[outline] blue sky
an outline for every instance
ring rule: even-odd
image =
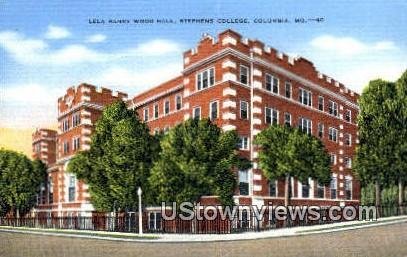
[[[318,70],[344,83],[354,91],[360,92],[370,79],[380,77],[394,81],[407,67],[407,1],[328,1],[196,1],[111,1],[96,2],[88,1],[70,1],[17,1],[2,0],[0,4],[0,127],[34,127],[50,125],[56,121],[56,98],[62,95],[67,87],[86,82],[128,92],[130,96],[179,74],[182,67],[182,52],[195,46],[204,32],[214,36],[228,28],[234,29],[245,37],[258,39],[273,47],[291,55],[300,55],[314,62]],[[109,24],[101,25],[89,24],[88,19],[100,19],[168,18],[177,21],[182,18],[249,18],[250,24],[209,24],[203,25],[179,24],[119,25]],[[253,24],[253,18],[281,18],[287,18],[292,21],[296,18],[324,18],[324,22],[301,24]]]

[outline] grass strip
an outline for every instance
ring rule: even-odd
[[[130,239],[151,239],[151,240],[160,238],[158,236],[150,235],[143,235],[141,236],[137,234],[127,234],[114,232],[98,231],[90,231],[74,230],[52,229],[33,228],[25,227],[0,226],[0,231],[3,230],[27,231],[30,232],[44,232],[57,234],[80,235],[94,236],[103,237],[117,238]]]
[[[386,223],[403,220],[404,219],[391,219],[393,220],[376,221],[372,221],[361,224],[345,224],[340,226],[321,228],[315,229],[311,229],[299,231],[297,231],[295,232],[299,234],[303,233],[314,232],[322,231],[339,229],[343,228],[358,227],[362,227],[366,225],[375,224],[381,224]],[[404,222],[407,222],[407,220],[404,220]]]

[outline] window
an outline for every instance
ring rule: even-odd
[[[346,133],[344,136],[345,145],[347,146],[351,146],[351,134]]]
[[[197,119],[201,119],[201,107],[194,107],[193,112],[193,118]]]
[[[345,112],[345,116],[344,117],[345,121],[350,122],[351,122],[351,110],[346,110]]]
[[[205,70],[197,74],[197,90],[202,90],[214,85],[214,68],[210,68],[210,69]]]
[[[292,94],[292,84],[288,82],[286,82],[285,85],[285,97],[287,98],[291,98]]]
[[[239,187],[240,195],[248,195],[249,193],[249,183],[248,174],[248,170],[239,170]]]
[[[41,149],[41,144],[40,143],[36,143],[35,146],[35,151],[36,153],[40,153]]]
[[[266,90],[267,90],[276,94],[280,93],[279,92],[279,79],[276,77],[269,74],[266,74],[265,78],[265,82]]]
[[[319,138],[323,138],[324,130],[324,124],[320,123],[318,123],[318,136]]]
[[[48,186],[48,203],[51,204],[53,203],[53,188],[52,177],[49,177]]]
[[[170,111],[170,102],[169,100],[165,100],[164,105],[164,115],[168,115]]]
[[[240,69],[240,81],[242,84],[246,84],[247,86],[248,82],[248,68],[246,66],[242,66],[241,64]]]
[[[157,119],[159,115],[159,106],[160,105],[156,104],[154,106],[154,118]]]
[[[298,125],[299,129],[308,134],[311,134],[312,128],[312,124],[311,120],[304,118],[301,117],[299,120],[299,124]]]
[[[160,230],[161,228],[161,212],[150,212],[149,215],[149,230],[154,230],[152,231]]]
[[[338,106],[336,102],[330,101],[329,102],[329,111],[328,109],[329,114],[336,116],[338,116]]]
[[[160,129],[159,128],[155,128],[154,131],[154,135],[158,135],[160,133]]]
[[[76,183],[76,177],[74,175],[70,175],[69,178],[68,197],[68,201],[70,202],[75,201],[75,197]]]
[[[324,185],[319,183],[317,185],[317,197],[320,198],[324,198]]]
[[[248,119],[248,102],[244,101],[240,101],[240,118],[243,119]]]
[[[324,97],[320,96],[318,98],[318,110],[323,111],[324,111]]]
[[[214,101],[210,103],[210,119],[213,120],[217,119],[218,117],[218,101]]]
[[[64,132],[69,130],[70,128],[69,119],[67,118],[63,120],[62,125],[62,131]]]
[[[336,154],[330,153],[330,163],[331,165],[335,165],[336,163]]]
[[[309,198],[310,188],[309,182],[307,181],[305,182],[300,183],[302,184],[302,198]]]
[[[345,167],[350,169],[352,166],[352,159],[349,157],[344,157],[344,165]]]
[[[286,112],[284,115],[284,124],[287,126],[291,126],[291,114]]]
[[[69,152],[69,142],[67,141],[66,140],[63,144],[63,153],[66,154]]]
[[[331,180],[330,187],[331,199],[336,199],[337,197],[337,179],[336,177],[332,177]]]
[[[149,111],[146,107],[144,110],[144,121],[147,122],[149,117]]]
[[[310,91],[300,88],[299,100],[302,104],[310,106],[312,105],[312,95],[311,91]]]
[[[167,126],[166,126],[163,131],[165,134],[169,132],[170,128]]]
[[[347,200],[351,200],[352,198],[352,180],[349,178],[345,178],[345,196]]]
[[[72,127],[74,127],[79,126],[81,122],[80,113],[78,112],[76,113],[74,113],[72,117]]]
[[[337,142],[338,134],[338,130],[335,128],[329,127],[329,140],[336,142]]]
[[[276,197],[277,197],[277,182],[276,180],[272,180],[270,181],[269,182],[269,196]]]
[[[265,123],[267,124],[271,124],[273,125],[278,124],[278,110],[277,110],[273,108],[266,107],[265,110]]]
[[[240,136],[239,138],[238,147],[241,150],[249,150],[249,141],[248,137],[244,136]]]
[[[182,107],[182,97],[181,95],[177,95],[176,98],[176,110],[180,110]]]
[[[73,138],[73,150],[79,150],[80,148],[80,137],[75,137],[77,138]]]

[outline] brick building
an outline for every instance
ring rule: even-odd
[[[131,107],[136,108],[140,117],[146,122],[152,131],[167,130],[182,121],[192,117],[208,117],[224,130],[236,130],[240,138],[239,146],[241,154],[253,161],[253,170],[238,171],[239,187],[236,191],[236,203],[261,205],[269,203],[282,204],[284,196],[284,181],[267,181],[257,163],[258,152],[251,143],[256,134],[271,124],[287,124],[297,127],[320,138],[331,155],[332,167],[332,182],[330,187],[325,187],[310,179],[308,184],[303,184],[292,178],[293,204],[340,205],[359,203],[360,195],[359,182],[354,178],[350,169],[357,139],[357,127],[355,123],[358,112],[357,100],[359,96],[347,88],[342,84],[317,71],[311,62],[301,57],[293,58],[265,45],[262,41],[246,39],[231,29],[219,34],[217,39],[205,34],[196,47],[185,52],[183,58],[184,67],[182,75],[136,96],[132,100]],[[203,203],[214,203],[212,195],[202,198]]]
[[[360,197],[360,185],[352,174],[351,167],[352,159],[358,139],[356,121],[359,108],[357,104],[358,95],[333,79],[317,71],[312,62],[300,57],[290,57],[266,45],[262,41],[246,39],[232,30],[226,30],[218,35],[217,39],[205,34],[196,47],[185,52],[183,56],[184,66],[180,76],[137,95],[128,101],[128,106],[136,110],[143,121],[147,123],[152,133],[167,130],[186,119],[194,117],[208,117],[224,130],[236,130],[240,138],[239,148],[242,155],[252,160],[253,169],[238,171],[239,188],[236,189],[235,201],[240,204],[282,204],[284,199],[284,181],[268,181],[258,167],[257,159],[258,155],[257,149],[252,145],[253,139],[261,130],[272,124],[288,124],[320,138],[331,156],[332,168],[332,179],[330,187],[325,187],[310,178],[308,183],[301,184],[295,177],[291,182],[293,204],[337,205],[358,204]],[[54,165],[50,163],[49,173],[53,197],[51,205],[42,205],[45,209],[54,211],[64,215],[83,210],[92,210],[86,186],[72,175],[65,172],[67,163],[77,150],[89,148],[90,136],[94,124],[104,106],[118,99],[124,99],[128,96],[123,93],[114,93],[106,88],[98,89],[90,85],[82,84],[77,87],[69,88],[64,96],[58,99],[58,118],[59,130],[57,138],[56,161]],[[202,203],[215,203],[217,198],[213,196],[203,196]]]
[[[95,122],[102,113],[103,107],[118,100],[127,100],[127,94],[120,92],[112,92],[111,90],[87,84],[78,85],[80,86],[68,88],[64,96],[58,98],[58,133],[53,131],[55,145],[53,154],[49,150],[48,154],[54,158],[48,157],[48,179],[47,186],[44,190],[48,197],[37,206],[36,211],[49,215],[58,216],[68,216],[93,211],[93,208],[89,201],[89,194],[87,191],[87,185],[76,179],[75,175],[66,172],[68,162],[78,151],[90,149],[90,137],[93,131]],[[43,135],[44,131],[50,133],[49,130],[40,129],[33,134],[33,149],[35,150],[38,144],[42,142],[37,134]],[[33,154],[33,158],[39,158],[44,161],[47,160],[46,155]]]

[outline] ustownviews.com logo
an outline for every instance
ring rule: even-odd
[[[162,201],[161,208],[161,214],[164,220],[173,220],[177,218],[184,220],[214,220],[218,219],[225,220],[253,220],[262,221],[266,220],[281,221],[289,220],[296,221],[336,221],[343,220],[348,221],[377,220],[377,210],[375,206],[328,206],[330,207],[313,205],[307,206],[300,206],[292,205],[288,206],[278,205],[265,205],[261,206],[253,205],[237,205],[231,206],[209,205],[202,205],[198,203],[184,202],[178,205],[175,202],[169,205]]]

